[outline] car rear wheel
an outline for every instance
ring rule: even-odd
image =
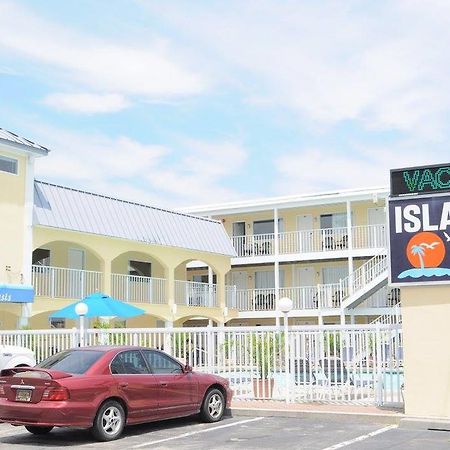
[[[118,438],[122,432],[125,424],[125,413],[121,404],[114,400],[108,400],[99,409],[96,415],[93,426],[91,430],[94,437],[100,441],[110,441]]]
[[[49,433],[53,428],[53,426],[46,426],[48,427],[40,426],[25,426],[26,429],[31,433],[37,435],[41,435]]]
[[[200,414],[201,419],[205,422],[217,422],[221,420],[223,416],[225,407],[225,401],[223,393],[218,389],[213,388],[207,391],[204,398]]]

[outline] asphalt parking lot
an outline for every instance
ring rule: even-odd
[[[130,427],[126,428],[122,438],[114,442],[102,443],[93,441],[88,431],[71,429],[55,429],[46,436],[34,436],[21,427],[0,424],[0,448],[16,449],[53,449],[59,447],[78,449],[142,449],[163,450],[176,448],[180,450],[219,449],[290,449],[333,450],[341,448],[358,449],[399,449],[442,450],[450,448],[450,432],[438,431],[401,429],[394,425],[369,421],[365,423],[354,423],[350,416],[344,420],[341,416],[332,421],[329,417],[301,417],[295,418],[255,416],[253,417],[226,417],[223,421],[216,424],[204,424],[192,419],[174,420]]]

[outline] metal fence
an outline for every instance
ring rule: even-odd
[[[87,346],[100,345],[138,345],[162,349],[198,371],[217,373],[229,380],[236,399],[272,399],[296,402],[314,402],[389,405],[400,406],[403,402],[403,349],[402,330],[400,325],[385,325],[380,323],[368,325],[315,326],[289,327],[287,337],[281,327],[207,327],[203,328],[89,329],[85,331],[84,341]],[[55,353],[78,345],[80,341],[79,330],[42,330],[0,331],[0,343],[25,346],[34,349],[38,362]]]

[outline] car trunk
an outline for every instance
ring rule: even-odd
[[[45,400],[49,400],[49,393],[55,394],[60,389],[64,389],[57,380],[73,376],[64,372],[41,370],[43,369],[17,368],[14,369],[6,369],[1,371],[0,382],[0,397],[7,398],[7,401],[23,403],[39,403],[45,396]]]

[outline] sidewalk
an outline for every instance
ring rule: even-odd
[[[233,415],[243,415],[247,416],[254,415],[279,416],[293,417],[310,416],[316,414],[326,415],[335,420],[343,419],[348,420],[349,416],[352,416],[352,420],[364,421],[365,420],[376,420],[385,423],[399,424],[404,415],[402,410],[393,408],[381,408],[369,405],[353,405],[333,404],[311,403],[286,403],[282,401],[264,400],[233,400],[231,406],[231,411]]]

